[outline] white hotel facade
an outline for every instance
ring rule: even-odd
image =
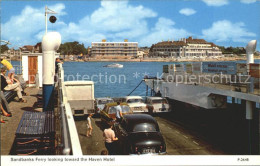
[[[221,56],[222,54],[221,50],[213,43],[208,42],[203,39],[194,39],[191,37],[187,38],[184,38],[178,41],[165,41],[152,45],[151,49],[150,50],[149,57],[175,57],[173,58],[182,57],[190,57],[217,56]]]
[[[92,42],[91,45],[91,56],[122,56],[127,57],[132,56],[136,57],[137,56],[138,48],[138,42],[129,42],[126,40],[123,42],[108,42],[104,41],[100,42]]]

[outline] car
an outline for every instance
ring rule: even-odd
[[[157,122],[151,115],[145,114],[130,114],[128,115],[124,115],[122,120],[121,123],[115,123],[114,125],[114,129],[115,133],[118,138],[117,145],[116,144],[118,151],[119,154],[130,155],[139,155],[150,154],[159,155],[166,154],[166,145],[163,137],[161,133]]]
[[[110,122],[112,122],[116,120],[116,111],[115,106],[116,108],[117,104],[116,102],[112,102],[114,103],[109,103],[105,105],[104,109],[101,112],[100,110],[100,114],[101,122],[104,124],[110,124]],[[122,109],[122,114],[124,115],[128,114],[132,114],[133,113],[131,109],[128,105],[127,103],[120,103],[120,105]]]
[[[147,97],[146,100],[147,107],[150,114],[155,113],[170,112],[170,110],[171,112],[170,107],[167,100],[165,99],[167,98],[157,97]]]
[[[98,114],[99,114],[102,109],[103,111],[103,109],[105,105],[105,104],[114,102],[115,101],[111,98],[96,98],[95,101],[95,113]]]
[[[133,113],[146,113],[144,112],[148,113],[148,110],[146,104],[144,102],[142,97],[140,96],[126,96],[125,98],[124,96],[122,101],[127,103],[129,106],[133,111]]]

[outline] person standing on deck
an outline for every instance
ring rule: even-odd
[[[122,113],[122,109],[120,105],[120,102],[117,102],[117,106],[115,107],[116,111],[116,120],[119,124],[121,121],[123,116]]]
[[[15,70],[10,62],[2,58],[0,58],[1,64],[7,68],[8,72],[8,76],[12,83],[14,80],[14,78]]]
[[[93,130],[91,122],[91,118],[93,115],[94,114],[89,114],[87,120],[87,128],[86,137],[88,137],[92,136],[92,130]]]
[[[105,138],[105,146],[107,149],[109,153],[109,155],[114,155],[116,154],[115,145],[115,141],[119,140],[118,139],[115,135],[115,133],[113,129],[112,130],[113,125],[111,124],[109,124],[109,128],[105,129],[103,133],[103,137]]]

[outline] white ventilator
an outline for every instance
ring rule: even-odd
[[[247,60],[247,64],[254,63],[254,51],[255,53],[257,41],[255,40],[251,40],[246,47]]]
[[[55,55],[57,50],[58,50],[61,43],[61,35],[57,32],[49,32],[45,35],[44,36],[42,42],[43,60],[43,84],[54,84],[54,80],[53,78],[55,74]]]
[[[247,71],[249,74],[250,68],[250,64],[253,63],[254,63],[254,55],[256,48],[257,41],[256,40],[252,40],[247,44],[246,48],[247,60]],[[246,119],[250,120],[253,119],[253,108],[252,104],[253,105],[251,101],[246,101]]]
[[[61,43],[61,35],[57,32],[47,32],[49,33],[45,34],[42,40],[43,61],[43,110],[45,111],[52,110],[54,105],[53,104],[52,100],[54,87],[55,64],[55,55],[57,50],[58,50]]]

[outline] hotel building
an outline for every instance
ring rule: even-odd
[[[91,45],[91,56],[126,56],[124,57],[130,56],[137,57],[138,46],[138,42],[128,42],[128,40],[126,40],[123,42],[106,42],[106,40],[102,40],[102,42],[92,42]]]
[[[160,42],[151,46],[150,50],[149,57],[175,57],[173,58],[182,57],[189,57],[214,56],[218,56],[222,55],[222,53],[220,49],[213,43],[208,42],[203,39],[194,39],[191,37],[187,38],[184,38],[178,41],[166,41]]]

